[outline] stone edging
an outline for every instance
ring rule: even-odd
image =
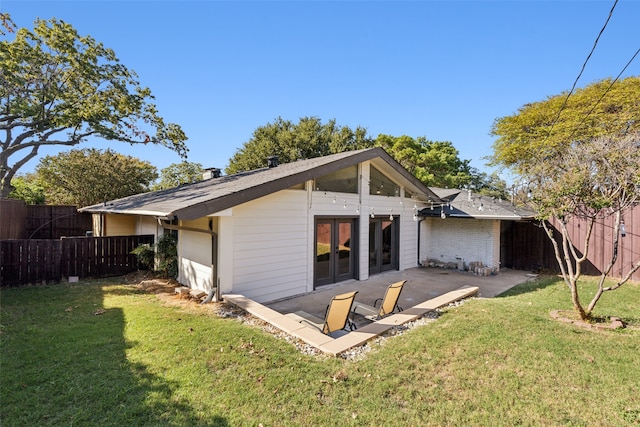
[[[572,319],[563,314],[569,312],[568,310],[552,310],[550,313],[551,317],[561,322],[566,323],[573,324],[580,327],[587,329],[608,330],[613,330],[622,329],[626,327],[625,323],[621,319],[617,317],[610,317],[610,323],[606,324],[598,324],[586,322],[578,319]],[[571,310],[570,313],[574,313]]]

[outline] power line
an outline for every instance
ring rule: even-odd
[[[600,38],[608,24],[610,20],[614,10],[619,0],[615,0],[613,5],[605,22],[594,42],[593,46],[590,52],[585,60],[579,73],[573,84],[572,88],[565,98],[563,103],[550,127],[549,131],[542,144],[544,144],[551,134],[555,125],[559,119],[562,112],[567,106],[568,100],[574,91],[577,84],[584,71],[586,66],[594,51],[598,43]]]
[[[639,48],[615,78],[600,97],[598,100],[580,122],[570,135],[569,142],[580,128],[589,116],[594,111],[596,107],[602,100],[610,90],[614,84],[618,81],[621,76],[628,67],[638,55],[640,52],[640,48]]]

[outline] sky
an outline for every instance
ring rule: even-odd
[[[114,50],[123,65],[137,72],[141,85],[151,88],[158,110],[166,122],[179,123],[188,137],[189,161],[223,169],[258,127],[274,122],[278,117],[297,123],[301,117],[319,117],[323,124],[332,119],[342,126],[366,128],[368,135],[422,136],[435,141],[449,141],[472,166],[488,173],[494,171],[485,164],[495,138],[490,135],[493,120],[516,113],[524,104],[539,101],[571,89],[614,5],[614,1],[568,1],[162,1],[158,0],[60,1],[0,0],[0,11],[9,13],[18,27],[32,28],[35,18],[62,20]],[[576,87],[618,75],[640,46],[640,0],[619,0]],[[106,148],[150,162],[159,170],[181,160],[177,154],[163,147],[92,140],[74,148]],[[39,157],[19,171],[30,173],[42,157],[71,149],[65,146],[41,148]],[[640,58],[636,58],[621,76],[640,75]]]

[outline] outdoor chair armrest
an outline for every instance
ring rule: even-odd
[[[373,307],[362,303],[354,302],[352,309],[352,313],[360,315],[368,319],[369,320],[374,321],[378,318],[379,314],[379,310],[377,310]]]

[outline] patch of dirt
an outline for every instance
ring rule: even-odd
[[[550,312],[551,317],[563,323],[573,324],[584,329],[607,330],[614,330],[626,328],[626,324],[619,317],[612,317],[608,318],[608,322],[600,321],[588,322],[581,320],[575,312],[568,310],[554,310]]]
[[[180,294],[176,292],[176,288],[186,288],[173,279],[160,278],[152,273],[142,272],[137,272],[124,278],[129,283],[135,284],[137,289],[148,294],[153,294],[166,305],[177,307],[187,310],[198,311],[205,311],[210,312],[221,317],[228,317],[227,312],[233,311],[228,305],[222,302],[213,302],[205,304],[201,304],[203,298],[196,298],[188,293]]]

